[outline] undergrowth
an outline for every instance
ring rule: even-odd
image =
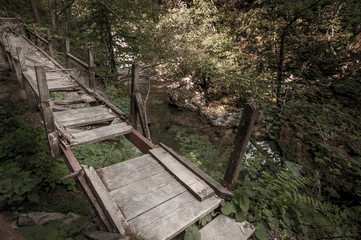
[[[27,210],[40,204],[40,197],[39,193],[42,191],[50,191],[57,185],[62,185],[70,191],[76,191],[75,184],[71,179],[64,181],[58,180],[69,173],[62,159],[53,159],[50,157],[48,145],[43,128],[35,128],[16,118],[14,114],[20,113],[23,109],[17,107],[10,109],[0,106],[0,194],[0,210]]]

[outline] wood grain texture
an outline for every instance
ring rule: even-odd
[[[102,122],[111,121],[115,118],[115,116],[110,109],[107,108],[103,106],[99,106],[95,107],[83,108],[78,109],[74,109],[67,111],[58,112],[54,113],[55,118],[65,127],[80,126],[88,125]]]
[[[111,221],[111,222],[117,233],[125,234],[124,227],[128,225],[126,220],[120,210],[116,204],[112,199],[109,194],[104,185],[95,171],[94,168],[86,166],[82,166],[88,181],[104,211]]]
[[[150,150],[151,155],[155,158],[173,175],[191,192],[195,195],[196,198],[202,201],[214,195],[214,191],[202,180],[185,167],[166,151],[162,148],[158,148]]]
[[[219,206],[221,200],[216,196],[211,197],[201,202],[196,199],[189,191],[183,193],[160,205],[129,221],[129,225],[139,234],[149,240],[158,240],[171,239],[192,224]]]
[[[102,180],[109,191],[126,186],[126,185],[145,179],[149,178],[149,177],[165,170],[158,162],[148,155],[144,155],[139,157],[123,162],[106,167],[102,168],[97,171]]]
[[[222,214],[214,219],[203,228],[200,231],[202,240],[246,240],[251,237],[255,230],[255,229],[252,225],[245,221],[246,222],[239,223],[232,219]]]
[[[146,178],[110,192],[110,194],[115,200],[117,204],[122,210],[124,214],[128,221],[149,210],[169,200],[188,190],[184,187],[166,171],[164,171]]]
[[[185,157],[177,153],[171,148],[162,143],[158,144],[168,152],[176,159],[188,169],[203,180],[213,189],[218,196],[225,199],[230,200],[233,198],[233,193],[228,190],[215,180],[202,170],[199,168]]]
[[[101,141],[129,133],[131,131],[132,127],[126,123],[119,123],[117,124],[111,125],[94,129],[86,131],[75,133],[72,134],[74,139],[73,140],[70,145],[72,148]]]

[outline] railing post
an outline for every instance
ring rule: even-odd
[[[129,118],[130,122],[131,126],[136,129],[137,125],[137,108],[136,95],[139,91],[139,65],[135,63],[132,66],[132,70],[131,89],[131,95],[130,110],[130,114]]]
[[[47,35],[48,47],[50,56],[54,59],[54,55],[52,41],[52,37],[49,29],[47,29]]]
[[[11,50],[9,42],[9,36],[4,34],[1,36],[3,36],[3,40],[2,40],[3,42],[6,56],[11,70],[12,71],[14,72],[13,60],[12,59]]]
[[[68,55],[70,52],[70,47],[69,40],[67,39],[65,39],[65,60],[66,68],[70,68],[70,60],[68,56]]]
[[[94,66],[94,62],[93,51],[91,47],[89,47],[88,52],[88,60],[89,58],[88,65],[89,82],[89,85],[92,90],[95,86],[95,77]]]
[[[17,47],[16,49],[21,71],[22,84],[27,96],[29,104],[29,107],[32,112],[36,112],[37,110],[37,106],[35,100],[35,96],[25,77],[23,73],[27,71],[27,68],[23,51],[21,47]]]
[[[241,119],[238,130],[234,142],[234,149],[230,155],[227,167],[223,181],[222,180],[222,185],[229,190],[233,189],[238,178],[240,169],[243,162],[243,160],[247,147],[252,131],[257,114],[257,108],[255,104],[249,104],[245,104]]]
[[[35,23],[31,24],[33,25],[33,30],[36,35],[38,35],[37,28],[36,29],[36,24]],[[39,47],[40,47],[39,44],[39,38],[38,40],[37,36],[35,36],[35,45]]]
[[[51,155],[54,159],[60,157],[59,141],[56,130],[55,125],[54,118],[52,110],[50,106],[50,95],[47,83],[44,67],[40,65],[36,65],[35,68],[37,82],[39,95],[40,99],[40,106],[44,123],[45,130],[47,135]]]

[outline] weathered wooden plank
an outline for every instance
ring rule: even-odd
[[[73,55],[69,53],[67,53],[67,57],[71,59],[87,70],[88,70],[88,64],[87,64],[83,61]]]
[[[255,228],[249,223],[245,221],[241,223],[235,222],[235,220],[228,217],[222,214],[214,219],[203,228],[200,231],[202,240],[246,240],[251,237],[255,230]]]
[[[128,221],[149,210],[178,195],[188,190],[183,186],[166,171],[164,171],[146,178],[110,192],[110,194],[117,204],[121,209]]]
[[[112,224],[115,229],[117,233],[125,234],[125,232],[124,227],[128,226],[127,222],[120,210],[116,204],[111,198],[108,191],[107,190],[104,185],[95,171],[93,167],[83,166],[82,166],[85,172],[85,174],[98,200],[102,206],[104,211],[111,221]]]
[[[80,87],[77,83],[75,83],[69,80],[63,79],[60,80],[56,81],[48,81],[49,91],[53,92],[56,91],[76,90],[78,89],[79,91]]]
[[[148,155],[144,155],[139,157],[123,162],[99,169],[97,172],[107,189],[110,191],[123,187],[134,182],[140,181],[165,170],[155,159]]]
[[[54,113],[55,118],[65,127],[78,126],[88,125],[102,122],[111,121],[115,118],[115,115],[108,109],[103,106],[96,106],[98,107],[93,107],[77,109],[74,109],[67,111],[58,112]]]
[[[131,126],[126,123],[120,123],[112,125],[111,125],[94,129],[86,131],[75,133],[73,135],[74,139],[71,143],[70,146],[73,148],[92,143],[97,142],[104,140],[122,135],[130,132],[132,128]]]
[[[127,139],[143,153],[148,154],[150,149],[156,148],[156,146],[142,135],[136,130],[133,128],[131,133],[124,135]]]
[[[0,218],[0,239],[5,240],[27,240],[23,237],[17,232],[6,222]]]
[[[83,103],[89,103],[97,101],[95,99],[95,98],[86,94],[84,94],[79,97],[80,98],[68,100],[55,100],[51,102],[56,105],[69,105]]]
[[[199,178],[180,163],[178,161],[162,148],[158,148],[150,150],[151,155],[155,157],[163,166],[183,184],[188,190],[194,194],[196,198],[202,201],[206,199],[215,194],[213,190],[202,180]]]
[[[132,228],[136,232],[147,239],[152,240],[158,240],[171,239],[192,224],[219,206],[221,201],[217,196],[213,196],[201,202],[196,199],[190,192],[187,191],[160,205],[129,221],[129,224]]]
[[[160,143],[159,145],[163,148],[168,152],[176,159],[188,169],[191,171],[200,178],[206,182],[215,192],[218,196],[225,199],[230,200],[234,197],[232,192],[228,190],[215,180],[202,170],[199,168],[193,163],[183,156],[180,155],[164,144]]]

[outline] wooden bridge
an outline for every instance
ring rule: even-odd
[[[16,75],[20,85],[25,91],[32,111],[40,111],[46,131],[52,156],[57,157],[62,156],[71,173],[68,177],[75,177],[81,189],[96,211],[96,216],[100,225],[108,231],[127,235],[134,233],[148,239],[171,239],[212,211],[219,207],[222,198],[229,199],[233,197],[232,193],[210,177],[192,163],[163,144],[156,146],[141,134],[129,123],[125,114],[93,90],[94,82],[94,73],[91,50],[89,53],[89,63],[85,63],[68,53],[67,57],[76,61],[82,62],[89,71],[90,85],[83,83],[68,66],[64,67],[54,60],[51,45],[51,39],[45,39],[32,32],[37,41],[44,41],[49,50],[49,54],[25,37],[20,27],[14,30],[14,26],[1,28],[2,37],[1,41],[2,51],[6,56],[12,70]],[[125,136],[138,150],[142,151],[142,156],[99,169],[87,166],[80,165],[71,150],[84,145],[115,138],[121,135]],[[247,239],[254,231],[253,227],[246,223],[227,223],[227,227],[232,226],[232,231],[223,226],[225,216],[220,215],[208,225],[214,224],[210,230],[201,230],[203,239]],[[67,97],[62,100],[57,100],[52,97],[53,92],[65,92]],[[239,234],[235,238],[234,233]],[[217,230],[217,226],[222,229]]]

